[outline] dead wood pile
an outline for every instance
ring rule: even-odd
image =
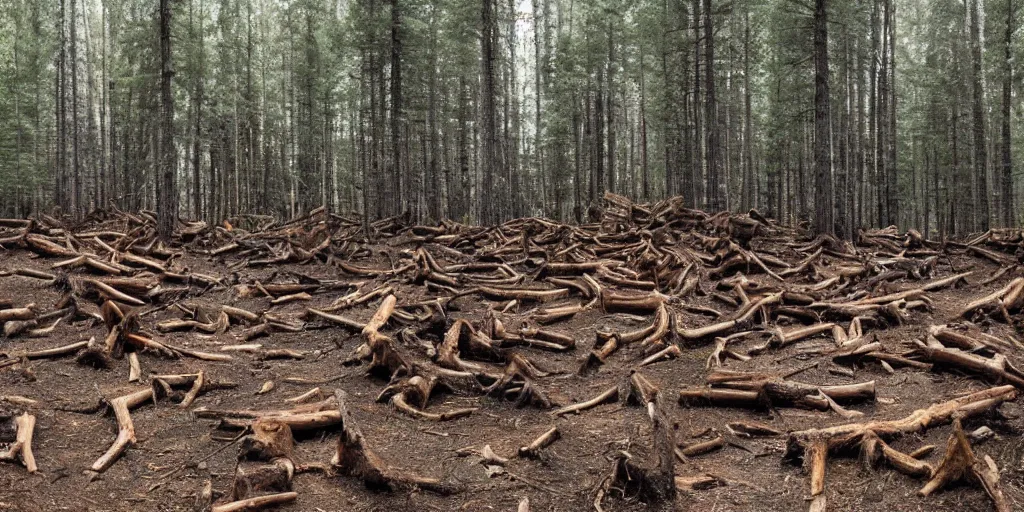
[[[679,197],[646,206],[606,193],[599,224],[570,225],[537,218],[519,219],[488,228],[449,222],[411,227],[402,216],[369,223],[320,209],[286,223],[263,217],[237,217],[216,225],[183,221],[170,242],[157,239],[153,214],[100,210],[79,226],[45,215],[29,220],[0,220],[0,251],[28,251],[45,261],[47,269],[0,267],[4,279],[32,279],[61,293],[53,305],[0,294],[0,371],[29,368],[34,359],[68,357],[95,368],[127,368],[133,391],[104,398],[118,431],[109,449],[87,469],[103,473],[135,442],[134,408],[172,404],[251,433],[240,452],[235,484],[215,510],[233,510],[293,500],[292,474],[309,469],[292,460],[293,430],[337,430],[337,453],[325,469],[381,489],[414,488],[445,494],[461,492],[459,482],[414,474],[383,458],[372,447],[387,441],[370,437],[353,418],[346,394],[312,389],[283,409],[217,410],[195,405],[200,396],[235,386],[206,371],[147,376],[140,361],[147,357],[227,362],[239,357],[300,359],[311,355],[284,348],[264,348],[259,339],[283,332],[339,330],[359,338],[354,350],[325,361],[338,367],[360,367],[382,383],[377,401],[424,422],[454,421],[477,413],[478,407],[437,407],[438,395],[498,398],[519,406],[550,409],[553,421],[613,402],[642,406],[651,422],[643,428],[648,441],[614,455],[611,471],[596,492],[594,507],[627,494],[652,502],[674,499],[675,493],[728,483],[715,475],[676,474],[676,461],[720,449],[722,438],[680,447],[666,421],[667,407],[803,408],[856,422],[789,433],[789,459],[803,460],[810,473],[812,508],[822,507],[827,458],[858,451],[873,464],[883,460],[903,474],[930,480],[921,493],[929,494],[962,477],[983,487],[999,510],[1008,510],[992,458],[978,459],[960,428],[960,421],[992,411],[1024,387],[1018,358],[1023,345],[1011,332],[1020,329],[1024,299],[1024,237],[1020,230],[993,230],[963,242],[926,240],[920,233],[889,229],[860,231],[854,244],[785,227],[756,212],[714,215],[684,207]],[[877,364],[891,373],[903,367],[961,372],[996,386],[957,398],[934,397],[934,405],[901,419],[865,419],[857,406],[876,399],[876,382],[811,383],[798,380],[803,368],[777,373],[724,370],[729,359],[744,362],[799,344],[806,354],[824,355],[840,368]],[[547,353],[576,353],[580,379],[618,359],[634,370],[589,400],[568,404],[557,391],[557,376],[543,363]],[[0,458],[36,471],[32,445],[37,399],[0,396],[14,409],[0,409],[0,421],[13,435],[0,439]],[[940,324],[926,326],[899,351],[878,342],[875,333],[920,321],[942,289],[966,285],[989,288]],[[662,390],[638,371],[709,346],[705,386]],[[887,445],[892,438],[952,424],[950,444],[937,466]],[[591,340],[558,327],[589,310],[644,319],[643,327],[631,330],[598,329]],[[24,340],[48,337],[63,324],[103,324],[106,336],[43,349]],[[170,343],[164,334],[179,331],[211,336],[232,335],[239,341],[213,352]],[[563,435],[556,425],[509,456],[538,459]],[[986,275],[952,267],[951,253],[994,263],[999,271]],[[259,309],[211,301],[212,292],[226,290],[238,299],[260,299]],[[458,313],[464,299],[486,301],[487,315],[467,319]],[[278,268],[267,280],[246,280],[240,270],[263,267]],[[195,271],[187,262],[196,257],[218,262],[218,273]],[[506,460],[488,447],[471,451],[495,466]],[[739,422],[728,429],[764,434],[773,430]],[[311,267],[331,269],[332,278],[312,277]],[[286,314],[281,306],[298,303],[302,314]],[[354,313],[372,307],[372,316]]]

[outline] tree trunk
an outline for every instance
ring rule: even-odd
[[[78,89],[77,85],[78,73],[77,42],[77,0],[71,0],[71,16],[69,22],[70,39],[71,79],[72,115],[71,133],[72,137],[72,162],[73,194],[71,203],[74,219],[81,219],[84,213],[82,202],[82,183],[80,163],[78,106]]]
[[[743,146],[743,159],[744,165],[743,190],[741,203],[744,210],[755,207],[754,196],[754,179],[752,141],[752,105],[750,55],[751,34],[750,25],[750,14],[749,6],[744,15],[744,44],[743,48],[744,56],[744,123]]]
[[[896,31],[896,6],[894,0],[887,0],[888,30],[888,55],[887,98],[889,102],[887,109],[888,121],[888,130],[887,149],[888,153],[887,178],[887,210],[889,218],[889,222],[894,224],[899,223],[900,206],[897,173],[899,160],[897,154],[897,100],[896,77],[896,65],[895,61],[896,45],[895,35]]]
[[[829,132],[828,47],[828,23],[827,0],[815,0],[814,5],[814,214],[814,230],[818,233],[834,234],[835,228],[833,221],[833,203],[834,199],[831,195],[831,152]]]
[[[545,174],[544,155],[542,140],[543,129],[541,109],[543,92],[542,85],[542,71],[544,64],[542,57],[542,30],[546,22],[541,16],[540,6],[538,0],[532,0],[532,9],[534,16],[534,52],[535,56],[534,77],[535,86],[534,97],[535,102],[534,141],[535,167],[538,174],[540,189],[540,202],[543,212],[547,212],[548,202],[547,178]]]
[[[402,141],[401,137],[403,125],[402,70],[402,49],[401,26],[402,22],[399,0],[391,0],[391,79],[390,84],[391,106],[391,127],[392,155],[391,170],[392,214],[400,214],[403,206],[402,183]]]
[[[437,103],[438,89],[437,70],[438,63],[437,54],[437,37],[434,28],[435,19],[432,14],[430,22],[431,26],[430,51],[430,64],[428,91],[428,119],[429,141],[428,181],[430,189],[428,193],[429,198],[428,203],[427,216],[432,220],[439,220],[442,216],[441,206],[442,202],[442,190],[439,174],[439,150],[438,146]]]
[[[707,131],[706,143],[707,147],[708,168],[707,187],[708,209],[713,212],[717,212],[725,208],[724,193],[721,187],[722,183],[722,159],[720,153],[720,128],[718,124],[717,106],[715,93],[714,38],[712,8],[712,0],[703,0],[704,9],[705,67],[705,120]]]
[[[974,175],[978,201],[978,207],[975,218],[976,228],[982,231],[989,229],[989,198],[987,182],[987,151],[985,135],[985,125],[982,82],[982,58],[979,0],[971,0],[970,29],[972,56],[972,70],[971,74],[973,99],[972,105],[973,119],[974,163]]]
[[[481,46],[482,86],[481,96],[482,138],[482,161],[483,165],[482,188],[480,200],[482,223],[486,225],[496,224],[499,219],[499,211],[496,207],[497,197],[483,197],[483,194],[492,194],[494,190],[494,176],[503,176],[497,138],[497,124],[495,108],[495,73],[494,66],[495,56],[494,43],[495,23],[493,9],[493,0],[482,0],[481,18],[482,22]]]
[[[703,183],[704,171],[704,155],[706,135],[702,125],[701,106],[702,93],[701,76],[702,37],[701,30],[701,0],[693,0],[694,61],[693,112],[694,125],[693,152],[693,164],[691,168],[683,171],[684,175],[688,176],[689,187],[692,200],[687,202],[687,206],[697,208],[705,206],[705,200]]]
[[[612,192],[616,192],[617,185],[616,162],[615,99],[615,84],[614,80],[617,63],[616,64],[614,37],[614,18],[618,14],[612,11],[608,25],[608,45],[607,100],[607,170],[608,182],[607,189]]]
[[[1002,222],[1004,227],[1014,227],[1017,215],[1014,204],[1011,120],[1013,72],[1012,64],[1013,60],[1012,52],[1013,34],[1015,26],[1015,12],[1013,0],[1007,0],[1007,13],[1005,33],[1002,117],[1002,148],[1001,205],[1003,216]]]
[[[648,137],[646,107],[646,88],[645,77],[644,54],[643,46],[641,46],[639,54],[640,80],[640,140],[642,183],[642,187],[641,200],[648,201],[651,195],[650,186],[648,148]]]
[[[605,159],[604,146],[605,138],[605,124],[604,107],[605,101],[604,70],[602,66],[597,73],[597,87],[594,99],[594,108],[593,115],[595,130],[593,141],[593,148],[594,185],[592,189],[596,192],[591,199],[592,204],[599,200],[607,186],[605,179],[605,171],[604,167]]]
[[[157,188],[157,204],[158,232],[161,238],[168,241],[172,233],[177,218],[176,153],[174,145],[173,124],[174,108],[172,90],[172,78],[174,74],[171,57],[171,13],[170,0],[160,0],[160,27],[161,77],[161,106],[160,151],[161,173]]]
[[[203,204],[201,164],[202,119],[204,87],[205,38],[203,22],[204,18],[202,3],[200,0],[199,9],[199,30],[195,35],[198,39],[198,50],[199,56],[197,66],[197,72],[194,78],[194,96],[193,100],[195,109],[193,149],[192,156],[194,199],[193,203],[195,220],[203,218]]]

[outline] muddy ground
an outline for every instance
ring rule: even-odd
[[[367,438],[388,464],[414,473],[462,483],[462,492],[446,497],[415,489],[371,490],[357,479],[315,471],[295,475],[293,486],[299,498],[279,510],[316,511],[438,510],[511,511],[527,496],[534,511],[592,510],[595,493],[610,470],[612,457],[621,450],[644,452],[651,439],[646,409],[619,401],[563,417],[500,398],[437,393],[428,410],[480,407],[471,416],[447,422],[431,422],[410,417],[374,400],[388,381],[366,372],[366,365],[342,365],[362,340],[358,332],[313,322],[301,333],[278,333],[251,341],[267,348],[288,348],[308,354],[303,360],[260,360],[253,354],[231,352],[232,362],[168,359],[143,352],[140,358],[144,375],[204,372],[209,376],[238,383],[238,388],[205,392],[190,408],[269,410],[292,407],[284,401],[318,385],[328,394],[339,388],[350,394],[349,406]],[[113,442],[117,427],[108,410],[90,414],[60,410],[85,406],[139,389],[146,384],[128,383],[128,361],[121,359],[109,370],[98,370],[68,357],[36,360],[0,369],[0,393],[38,400],[34,450],[40,471],[29,475],[19,463],[0,463],[0,510],[193,510],[197,495],[208,478],[219,493],[230,489],[238,450],[232,445],[213,455],[236,434],[217,429],[217,420],[199,419],[173,402],[148,403],[132,411],[138,441],[109,469],[98,476],[85,471]],[[647,504],[630,496],[605,498],[604,510],[787,511],[806,509],[810,503],[807,473],[799,464],[784,460],[786,437],[744,438],[730,434],[725,424],[740,420],[761,422],[783,432],[868,420],[901,418],[920,408],[996,384],[962,372],[897,367],[892,374],[874,361],[849,366],[853,376],[838,374],[827,350],[834,343],[828,333],[759,354],[745,362],[727,359],[724,369],[778,373],[818,363],[793,378],[816,385],[876,381],[878,400],[847,407],[865,414],[861,420],[844,419],[834,413],[781,407],[759,412],[742,408],[682,407],[674,400],[681,388],[704,386],[711,341],[681,342],[683,356],[644,367],[642,373],[662,390],[666,413],[679,444],[724,435],[727,443],[722,450],[676,462],[676,475],[712,474],[725,484],[705,490],[680,492],[672,504]],[[595,371],[581,376],[577,370],[594,345],[596,330],[627,331],[648,325],[650,316],[607,313],[596,307],[547,328],[574,337],[576,349],[562,353],[526,348],[521,351],[550,375],[537,381],[558,406],[585,400],[622,381],[644,356],[636,345],[621,348]],[[883,466],[869,471],[854,455],[829,460],[825,492],[831,511],[992,510],[992,504],[978,485],[961,485],[924,498],[917,495],[924,482]],[[969,301],[1003,287],[1016,274],[1010,273],[985,287],[978,284],[1001,268],[986,260],[954,251],[938,260],[935,278],[971,270],[969,284],[930,292],[932,311],[912,311],[907,325],[868,330],[891,352],[904,352],[933,325],[956,321],[959,310]],[[238,258],[184,250],[175,267],[228,277],[234,283],[288,281],[289,271],[324,280],[342,280],[368,291],[386,282],[394,286],[400,307],[436,296],[406,276],[370,278],[352,275],[320,262],[229,270]],[[966,420],[965,431],[988,425],[997,435],[974,449],[992,456],[1001,471],[1003,489],[1011,503],[1024,509],[1024,412],[1019,401],[1003,404],[996,413]],[[348,290],[316,293],[312,300],[271,307],[269,298],[240,298],[234,286],[212,288],[182,300],[300,317],[306,308],[325,308]],[[60,324],[49,337],[0,339],[0,352],[55,347],[106,335],[107,327],[96,321],[80,320]],[[50,308],[62,293],[45,281],[13,275],[0,278],[0,299]],[[296,463],[325,465],[334,453],[339,430],[330,428],[297,433]],[[218,336],[192,332],[157,333],[156,338],[178,346],[215,353],[224,345],[239,343],[239,325]],[[700,305],[728,312],[734,309],[699,292],[669,304],[684,328],[716,322],[682,305]],[[487,308],[503,309],[507,302],[470,295],[450,302],[448,316],[480,323]],[[0,251],[0,271],[28,268],[49,272],[56,259],[17,249]],[[936,464],[952,429],[948,425],[892,442],[892,446],[907,453],[927,443],[940,446],[927,460]],[[393,239],[369,246],[373,254],[358,261],[362,267],[391,268],[390,260],[417,246]],[[536,460],[515,457],[516,450],[555,425],[563,435]],[[504,470],[491,475],[477,457],[456,454],[458,449],[486,445],[510,460]],[[1022,337],[1011,324],[985,319],[978,328],[993,335]],[[524,302],[501,314],[507,325],[516,325],[538,306]],[[143,328],[183,315],[165,307],[142,317]],[[367,321],[380,300],[344,311],[349,318]],[[778,241],[766,241],[785,259],[794,263],[804,257]],[[918,286],[922,282],[905,278],[890,284],[892,291]],[[441,264],[458,263],[446,251],[432,251]],[[267,380],[276,384],[269,393],[257,394]],[[753,271],[751,279],[769,283],[768,277]],[[288,384],[288,377],[320,382]],[[747,340],[737,346],[741,352],[758,340]],[[389,325],[382,331],[394,335],[401,326]],[[713,289],[715,278],[706,276],[704,288]],[[810,278],[795,277],[792,282],[807,284]],[[828,257],[821,268],[838,263]],[[579,301],[566,299],[545,306]]]

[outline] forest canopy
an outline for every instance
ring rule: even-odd
[[[406,213],[418,221],[450,219],[488,224],[526,215],[584,222],[607,190],[645,201],[680,195],[691,208],[738,211],[753,208],[788,223],[814,221],[816,229],[851,236],[858,227],[898,225],[951,236],[1022,221],[1015,199],[1021,197],[1020,144],[1018,8],[1016,0],[636,0],[0,0],[0,215],[23,216],[55,209],[79,219],[95,208],[162,209],[209,222],[244,213],[289,218],[319,206],[378,218]]]

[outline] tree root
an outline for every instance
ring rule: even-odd
[[[390,489],[399,488],[418,488],[444,495],[456,494],[460,489],[456,486],[437,479],[423,477],[398,470],[387,465],[370,447],[347,407],[347,393],[338,389],[335,393],[337,405],[342,421],[343,429],[337,445],[337,450],[331,462],[344,475],[359,478],[369,487]]]
[[[945,454],[926,485],[919,490],[920,496],[927,496],[958,480],[967,479],[974,481],[981,485],[999,512],[1008,512],[1012,509],[999,484],[999,472],[993,460],[987,455],[982,459],[978,459],[964,433],[959,418],[955,418],[953,422],[953,432],[948,440]]]
[[[966,418],[978,415],[993,409],[1003,402],[1016,398],[1017,392],[1013,386],[1001,386],[988,389],[921,409],[902,419],[849,424],[832,427],[794,432],[790,434],[787,450],[787,459],[797,459],[802,457],[811,474],[811,495],[818,496],[824,489],[825,466],[830,453],[842,453],[860,447],[861,451],[870,454],[880,447],[877,441],[920,432],[932,427],[953,422],[955,417]],[[886,457],[898,470],[906,460],[898,456]]]

